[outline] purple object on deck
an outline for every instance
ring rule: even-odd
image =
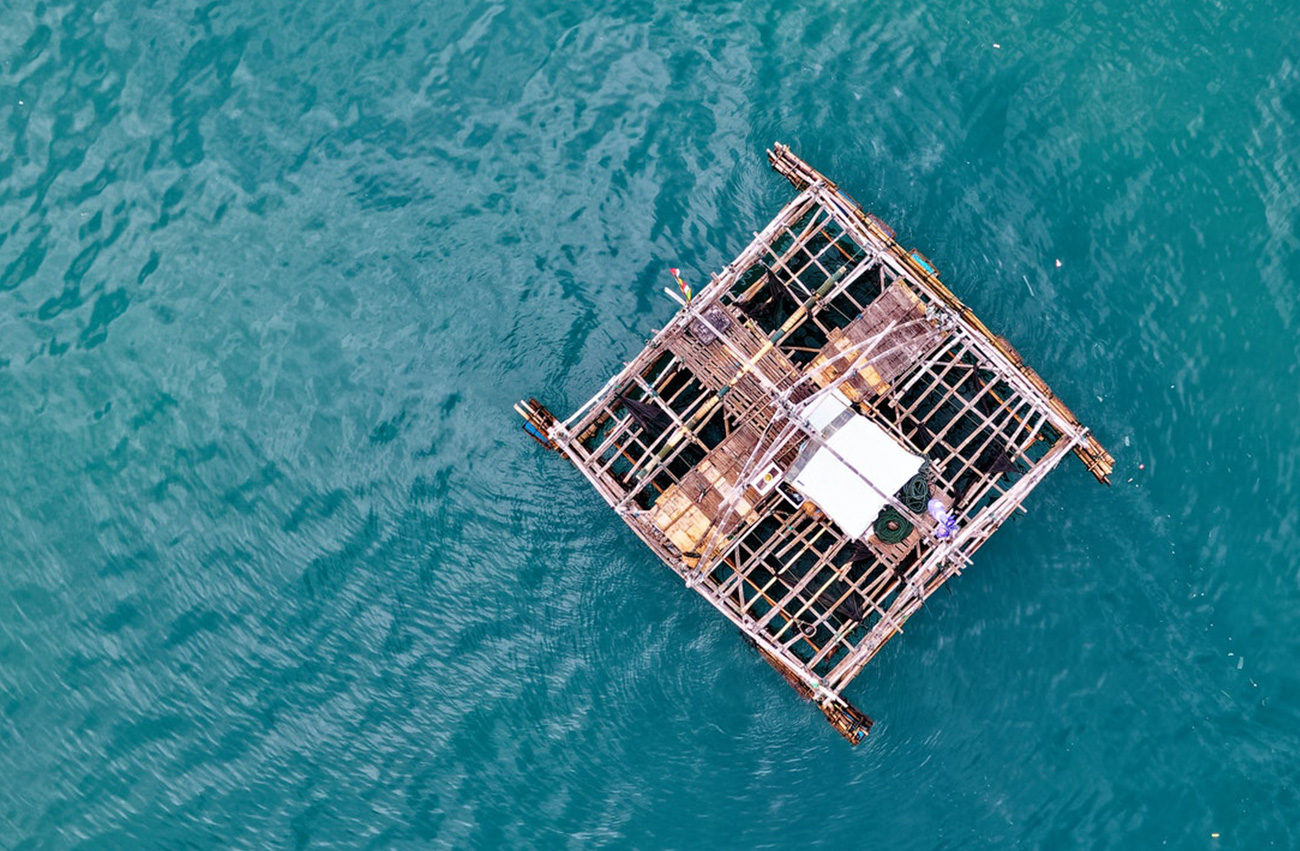
[[[937,522],[936,534],[939,539],[948,539],[956,530],[956,516],[952,516],[939,498],[931,498],[927,505],[928,512]]]

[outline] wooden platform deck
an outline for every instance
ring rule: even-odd
[[[742,479],[742,473],[758,442],[759,433],[749,425],[736,429],[675,483],[667,488],[648,512],[649,521],[683,554],[697,553],[720,522],[734,518],[733,522],[748,523],[757,519],[754,495],[746,493],[747,488],[741,488],[729,505],[724,506]]]
[[[911,369],[919,359],[939,342],[943,333],[925,320],[925,305],[904,284],[896,283],[889,286],[844,328],[831,330],[828,341],[808,368],[819,386],[826,387],[852,368],[852,374],[839,389],[852,400],[857,401],[873,393],[884,394],[896,379]]]
[[[773,166],[796,186],[799,194],[591,400],[561,422],[533,400],[517,406],[534,438],[566,456],[647,546],[736,626],[767,660],[849,740],[858,743],[872,724],[842,693],[854,677],[933,592],[970,563],[972,555],[1066,454],[1075,453],[1105,483],[1114,461],[1006,341],[992,334],[938,279],[925,260],[897,245],[893,233],[785,147],[768,152]],[[923,466],[902,491],[882,493],[870,468],[845,458],[830,428],[813,422],[829,394],[835,394]],[[865,534],[852,538],[793,481],[795,459],[821,452],[845,483],[885,506]],[[956,530],[948,535],[930,507],[949,512]]]
[[[771,388],[787,389],[800,377],[800,371],[781,350],[772,344],[754,325],[750,319],[728,305],[716,304],[687,326],[685,332],[674,335],[666,341],[670,350],[684,362],[692,365],[692,370],[707,390],[721,394],[722,405],[743,423],[759,408],[771,406]]]

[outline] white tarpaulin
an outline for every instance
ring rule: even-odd
[[[791,483],[827,515],[851,538],[862,538],[887,502],[883,494],[893,495],[920,470],[924,459],[907,451],[875,423],[853,411],[848,400],[836,390],[809,405],[803,416],[821,433],[826,446],[819,446],[810,439],[792,469]]]

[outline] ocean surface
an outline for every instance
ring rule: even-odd
[[[518,848],[755,849],[1296,849],[1300,842],[1300,9],[1294,2],[628,2],[0,2],[0,849],[7,851]],[[526,438],[510,405],[531,394],[563,413],[585,400],[671,315],[669,265],[700,286],[793,194],[763,157],[772,141],[788,143],[934,260],[947,284],[1022,352],[1118,459],[1110,489],[1070,459],[846,692],[878,725],[855,750],[626,530],[576,471]]]

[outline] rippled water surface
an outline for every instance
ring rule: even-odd
[[[147,2],[0,4],[0,849],[847,848],[1294,848],[1300,845],[1300,302],[1300,8],[1289,2],[692,3]],[[853,685],[848,696],[879,721],[867,743],[852,750],[619,523],[577,473],[524,438],[510,404],[532,394],[562,412],[584,400],[671,315],[666,265],[704,281],[791,195],[762,154],[785,140],[935,260],[949,285],[1016,346],[1116,454],[1115,486],[1101,488],[1077,462],[1065,465]]]

